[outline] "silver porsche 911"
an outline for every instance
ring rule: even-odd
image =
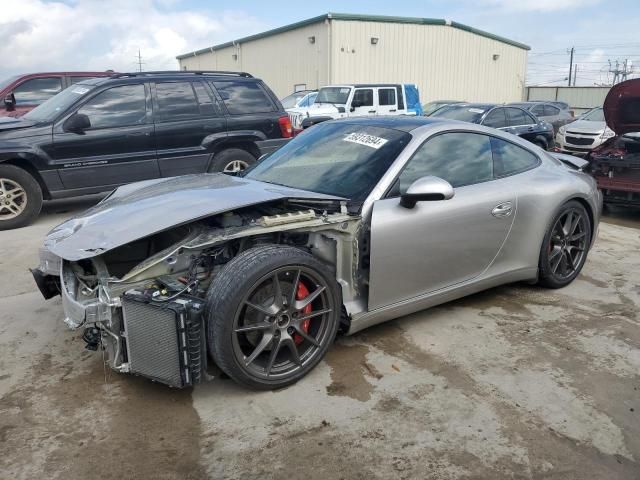
[[[515,136],[477,125],[412,117],[336,120],[316,125],[238,177],[210,174],[151,180],[120,187],[98,205],[56,227],[47,236],[34,277],[45,298],[61,294],[66,324],[73,329],[83,328],[87,348],[103,350],[111,369],[139,375],[179,388],[206,380],[214,365],[242,385],[260,389],[283,387],[300,379],[320,361],[339,331],[347,335],[381,322],[509,282],[528,281],[552,288],[564,287],[578,276],[596,235],[602,201],[594,180],[581,171],[584,160],[562,155],[555,157]]]

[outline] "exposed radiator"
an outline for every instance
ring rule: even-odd
[[[153,302],[139,291],[133,290],[124,294],[122,304],[128,362],[131,373],[147,377],[174,387],[185,387],[199,382],[202,374],[204,353],[203,342],[202,315],[203,303],[198,299],[178,298],[168,302]]]

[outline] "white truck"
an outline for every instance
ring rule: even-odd
[[[294,130],[298,132],[315,124],[323,121],[347,117],[383,115],[422,115],[422,110],[417,86],[413,84],[349,84],[325,86],[319,89],[318,94],[313,104],[307,107],[300,107],[287,110]]]

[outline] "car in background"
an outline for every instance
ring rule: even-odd
[[[522,108],[533,114],[537,118],[548,122],[552,124],[554,128],[554,134],[557,133],[560,127],[574,121],[575,119],[572,112],[567,109],[562,109],[557,106],[547,102],[516,102],[508,104]]]
[[[17,75],[6,79],[0,82],[0,96],[4,102],[4,108],[0,108],[0,116],[17,117],[23,115],[71,85],[91,78],[102,77],[107,77],[114,73],[112,70],[103,72],[47,72]]]
[[[0,231],[26,225],[38,216],[43,200],[106,192],[126,183],[195,173],[216,172],[238,173],[251,165],[262,155],[273,152],[292,137],[291,121],[277,98],[261,80],[242,72],[177,72],[120,73],[109,77],[84,80],[69,87],[20,118],[4,118],[0,123]]]
[[[317,90],[302,90],[289,95],[281,100],[283,107],[287,110],[295,108],[302,107],[302,108],[311,106],[314,102],[317,96],[318,92]]]
[[[501,104],[479,103],[462,103],[444,106],[431,114],[430,118],[444,118],[463,121],[482,125],[498,129],[521,137],[545,150],[553,147],[553,126],[549,123],[536,117],[527,111],[519,107]]]
[[[604,109],[601,107],[596,107],[579,117],[573,122],[559,128],[558,132],[555,138],[556,150],[563,153],[567,153],[579,156],[585,156],[592,150],[602,144],[607,140],[615,136],[615,132],[608,127],[605,120]]]
[[[464,103],[465,102],[454,100],[438,100],[427,103],[422,106],[423,114],[425,116],[430,116],[434,112],[442,107],[447,105],[454,104]]]
[[[605,100],[603,109],[606,126],[616,135],[607,140],[601,145],[595,148],[588,154],[587,159],[590,163],[590,172],[595,178],[599,188],[602,192],[605,205],[614,204],[630,206],[640,206],[640,79],[634,79],[617,84],[611,88]]]

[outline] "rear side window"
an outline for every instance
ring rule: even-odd
[[[255,113],[265,113],[274,111],[274,106],[265,92],[258,83],[253,82],[230,80],[212,82],[214,86],[220,95],[230,115],[235,115]]]
[[[78,83],[80,82],[91,79],[92,79],[97,77],[87,76],[73,76],[69,77],[71,85],[72,84]]]
[[[534,124],[535,122],[531,116],[524,111],[520,109],[516,108],[506,108],[508,118],[509,126],[517,126]]]
[[[521,147],[498,138],[491,137],[491,146],[493,154],[494,164],[494,172],[496,177],[502,177],[522,172],[528,170],[537,166],[540,162],[537,156]]]
[[[210,116],[217,115],[217,109],[215,104],[211,96],[203,84],[199,82],[194,82],[193,86],[196,93],[197,99],[199,106],[200,113],[205,116]]]
[[[544,116],[545,114],[545,106],[540,104],[541,105],[536,105],[531,111],[534,115],[539,116]]]
[[[407,164],[399,177],[400,193],[404,193],[414,181],[424,176],[432,175],[448,181],[454,187],[475,184],[493,179],[493,162],[490,139],[487,135],[462,132],[452,132],[435,136],[419,147]]]
[[[197,100],[191,82],[171,82],[167,83],[156,83],[156,90],[158,105],[158,114],[157,116],[160,121],[173,120],[180,120],[187,119],[199,116],[200,112]]]
[[[544,115],[547,116],[554,116],[559,114],[560,113],[560,109],[554,106],[550,105],[544,105]]]
[[[378,104],[381,106],[396,106],[396,89],[390,89],[386,88],[384,89],[378,89]]]
[[[101,128],[130,126],[146,123],[146,102],[144,85],[139,84],[135,85],[125,85],[113,87],[98,94],[90,100],[78,110],[78,113],[84,114],[88,116],[91,123],[91,128]]]
[[[16,100],[16,105],[36,105],[41,103],[55,95],[62,90],[62,78],[58,77],[45,77],[41,78],[35,78],[24,82],[12,90]]]
[[[494,128],[502,128],[507,126],[507,121],[504,108],[495,108],[486,116],[482,123],[483,125]]]
[[[373,89],[358,89],[355,90],[352,102],[352,106],[357,107],[373,106]]]

